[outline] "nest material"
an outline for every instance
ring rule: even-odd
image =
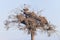
[[[30,34],[31,32],[31,30],[35,32],[37,30],[35,29],[40,29],[41,30],[42,28],[43,31],[47,31],[47,32],[51,31],[55,31],[54,27],[51,26],[53,25],[50,25],[46,18],[43,16],[39,16],[35,14],[37,13],[33,12],[30,12],[29,9],[24,8],[22,12],[24,13],[22,14],[18,14],[14,16],[17,20],[16,21],[14,20],[10,20],[12,21],[7,20],[5,24],[7,29],[8,28],[10,28],[6,26],[10,24],[8,23],[18,23],[19,26],[21,22],[23,24],[26,26],[22,28],[20,26],[17,28],[21,29],[25,29],[23,30],[27,29]]]

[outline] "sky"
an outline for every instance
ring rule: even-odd
[[[42,10],[44,11],[40,14],[44,16],[48,19],[48,22],[49,20],[52,24],[56,25],[56,28],[59,32],[60,30],[60,26],[59,28],[60,24],[60,17],[59,19],[60,15],[60,0],[0,0],[0,40],[30,40],[30,34],[29,36],[26,32],[15,29],[10,29],[7,31],[5,30],[4,25],[4,21],[8,16],[8,15],[12,14],[11,11],[12,11],[16,8],[23,8],[23,5],[26,4],[30,6],[30,9],[31,7],[34,11],[38,11]],[[48,37],[47,34],[43,33],[37,32],[37,35],[35,35],[35,40],[60,40],[60,37],[59,39],[60,36],[59,37],[60,34],[58,35],[59,34],[54,34],[50,36],[52,37]]]

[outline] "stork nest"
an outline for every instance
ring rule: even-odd
[[[32,30],[35,34],[35,32],[38,28],[39,29],[42,31],[45,31],[50,35],[51,32],[55,32],[55,26],[54,25],[49,23],[45,17],[40,15],[41,16],[36,15],[38,14],[36,13],[32,11],[32,12],[28,10],[30,9],[27,8],[25,8],[21,11],[23,12],[16,15],[12,16],[14,15],[8,17],[8,20],[5,21],[5,25],[8,31],[9,27],[10,29],[10,24],[13,23],[13,24],[17,23],[17,26],[16,27],[20,30],[28,30],[29,35],[30,34]],[[26,26],[23,27],[19,24],[24,24]]]

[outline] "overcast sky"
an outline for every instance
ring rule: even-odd
[[[44,11],[40,14],[43,15],[49,20],[47,21],[49,21],[53,24],[57,26],[57,30],[59,30],[60,29],[59,25],[60,27],[60,17],[59,19],[60,15],[60,0],[0,0],[0,40],[30,40],[30,35],[29,35],[25,32],[14,29],[9,29],[11,30],[6,31],[4,27],[4,23],[3,25],[5,19],[6,19],[9,14],[13,14],[9,12],[12,11],[16,8],[23,8],[23,5],[26,4],[31,6],[29,7],[36,11],[42,10]],[[42,33],[38,32],[40,33],[37,33],[36,37],[35,35],[35,40],[60,40],[59,36],[60,38],[60,36],[55,34],[54,34],[50,37],[49,38],[46,34]]]

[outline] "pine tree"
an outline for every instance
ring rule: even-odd
[[[40,29],[41,31],[46,31],[48,33],[48,36],[50,36],[50,33],[55,32],[55,26],[52,24],[49,23],[48,20],[44,16],[41,16],[41,15],[40,16],[37,15],[37,13],[35,13],[34,11],[30,11],[29,8],[26,7],[26,8],[24,8],[21,10],[21,13],[18,14],[13,16],[14,15],[8,17],[9,19],[5,21],[5,26],[6,26],[7,30],[10,28],[10,25],[12,22],[14,25],[15,23],[18,25],[16,26],[19,30],[27,30],[28,31],[28,34],[31,34],[31,40],[34,40],[34,36],[36,34],[37,29]],[[26,26],[22,27],[20,24],[24,24]],[[10,20],[9,20],[10,19]]]

